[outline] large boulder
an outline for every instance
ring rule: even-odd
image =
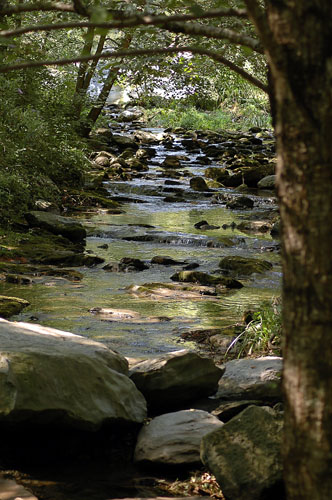
[[[56,235],[61,235],[73,242],[82,242],[86,237],[86,231],[80,223],[70,218],[61,216],[53,213],[41,211],[32,211],[25,214],[25,217],[30,227],[38,227],[46,230]]]
[[[203,437],[201,444],[201,459],[204,464],[215,476],[227,500],[280,500],[284,498],[283,492],[281,451],[282,431],[282,419],[281,415],[268,407],[250,406],[219,429]]]
[[[34,324],[22,323],[13,323],[0,319],[0,421],[13,423],[24,422],[54,423],[92,430],[96,430],[104,423],[120,422],[129,423],[141,423],[146,415],[146,403],[144,398],[127,375],[128,364],[125,358],[109,349],[104,345],[79,336]]]
[[[219,380],[223,373],[222,369],[218,368],[211,359],[203,357],[195,353],[184,350],[169,353],[160,357],[140,362],[132,367],[130,371],[130,376],[138,388],[144,395],[148,403],[148,407],[155,413],[166,409],[173,410],[186,407],[189,402],[204,396],[213,395],[217,388]]]
[[[254,359],[238,359],[227,362],[225,366],[225,372],[222,378],[219,382],[219,386],[216,395],[218,398],[235,400],[246,399],[281,400],[281,385],[282,357],[262,357]]]
[[[147,462],[159,464],[176,465],[190,465],[200,463],[200,446],[202,437],[207,434],[223,426],[223,423],[216,417],[205,411],[193,409],[164,414],[155,418],[145,426],[141,430],[138,436],[137,444],[135,449],[134,458],[135,462]]]

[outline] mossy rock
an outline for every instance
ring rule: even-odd
[[[36,261],[43,264],[63,266],[83,267],[84,266],[89,267],[93,267],[104,262],[104,259],[92,254],[77,253],[69,251],[63,251],[59,250],[48,254],[41,257]]]
[[[25,217],[30,227],[38,227],[56,235],[61,235],[73,242],[82,242],[86,237],[86,231],[80,223],[72,219],[48,212],[36,211],[32,211],[25,214]]]
[[[207,184],[203,177],[197,176],[194,177],[190,179],[190,188],[194,190],[195,191],[208,191],[209,189]]]
[[[6,253],[2,256],[4,261],[6,259],[25,261],[24,265],[5,262],[0,262],[0,271],[13,274],[29,274],[39,272],[41,268],[30,267],[29,263],[33,264],[37,264],[78,267],[83,266],[91,267],[104,262],[105,260],[95,255],[83,253],[84,247],[79,244],[75,244],[63,237],[40,231],[40,234],[30,233],[21,236],[21,240],[17,241],[16,246],[12,246],[10,250],[6,249]],[[44,269],[47,275],[48,268]]]
[[[194,283],[198,283],[202,285],[211,286],[222,286],[228,288],[241,288],[244,286],[239,282],[231,278],[227,277],[210,275],[206,273],[197,271],[192,271],[182,271],[178,272],[171,276],[171,279],[174,281]]]
[[[84,249],[83,244],[78,243],[74,243],[60,235],[56,235],[40,229],[34,228],[25,233],[10,234],[7,239],[2,241],[2,245],[0,248],[0,260],[2,261],[0,265],[0,271],[21,274],[29,274],[35,269],[30,267],[30,263],[38,263],[40,258],[59,250],[64,251],[70,251],[73,253],[81,253]]]
[[[223,258],[219,263],[219,267],[224,270],[230,271],[236,275],[250,275],[254,273],[263,273],[273,268],[273,264],[265,260],[258,259],[252,258],[246,258],[238,256],[229,256]]]
[[[29,285],[33,283],[33,281],[31,277],[25,275],[19,274],[7,274],[5,278],[5,280],[7,283],[23,285]]]
[[[209,189],[218,189],[223,187],[225,186],[221,183],[215,180],[211,179],[207,179],[206,182],[207,185]]]
[[[14,297],[9,297],[0,295],[0,317],[6,319],[7,319],[14,315],[18,314],[26,307],[31,304],[29,302],[23,299],[18,298]]]
[[[34,263],[40,263],[45,256],[56,254],[64,252],[69,255],[81,254],[84,248],[81,244],[75,244],[63,237],[39,230],[34,230],[34,233],[28,233],[22,237],[22,238],[17,244],[16,248],[13,248],[12,252],[12,256],[19,256],[29,262]]]

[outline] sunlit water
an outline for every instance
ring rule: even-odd
[[[227,255],[253,256],[266,259],[274,264],[273,269],[262,275],[256,275],[241,281],[245,285],[242,289],[229,291],[219,299],[203,298],[196,300],[156,300],[136,297],[125,291],[128,285],[155,282],[171,282],[170,276],[183,267],[153,265],[143,272],[113,273],[105,271],[102,265],[89,269],[78,268],[85,275],[81,283],[71,283],[64,279],[52,278],[27,286],[0,283],[0,293],[25,298],[32,304],[14,319],[36,322],[89,337],[104,342],[124,355],[139,357],[150,356],[184,347],[195,348],[193,344],[181,340],[180,333],[191,328],[208,328],[216,326],[224,326],[239,320],[244,310],[279,294],[281,272],[278,253],[263,251],[274,243],[269,235],[249,235],[236,230],[222,228],[203,232],[194,228],[194,224],[205,219],[211,224],[220,226],[247,219],[252,211],[232,211],[219,204],[212,204],[210,198],[195,194],[188,202],[166,203],[162,200],[168,193],[162,193],[165,179],[159,166],[166,154],[188,154],[183,150],[170,151],[159,145],[149,173],[149,179],[136,179],[130,182],[106,183],[112,195],[135,197],[135,203],[127,203],[123,206],[124,214],[112,215],[102,212],[86,216],[85,222],[89,235],[86,249],[104,258],[106,262],[118,261],[123,257],[134,257],[146,261],[157,255],[166,255],[181,261],[200,263],[199,271],[210,272],[217,270],[220,259]],[[135,322],[103,321],[89,310],[95,307],[130,310],[140,313],[141,317]],[[184,163],[185,169],[196,175],[202,175],[206,167],[193,164],[194,156],[190,154],[190,161]],[[272,205],[269,195],[261,200],[255,213],[263,215]],[[128,241],[133,237],[139,237],[144,235],[152,236],[152,241]],[[188,190],[189,179],[185,178],[178,187]],[[224,247],[225,236],[233,241],[233,246]],[[150,322],[150,317],[162,317],[160,322]],[[99,248],[107,243],[108,248]],[[211,240],[216,248],[210,247]]]

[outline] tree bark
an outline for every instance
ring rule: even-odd
[[[249,0],[247,4],[263,42],[271,71],[272,84],[275,107],[275,125],[278,158],[277,179],[282,227],[283,269],[284,365],[283,380],[285,400],[285,423],[284,446],[285,480],[288,500],[330,500],[332,493],[332,310],[332,233],[330,225],[332,217],[332,0],[308,0],[295,2],[291,0],[266,0],[267,10],[264,24],[260,16],[258,2]]]
[[[73,98],[73,113],[75,118],[79,119],[81,112],[84,99],[86,94],[86,90],[84,87],[84,83],[85,79],[89,66],[89,61],[80,63],[77,77],[75,90]],[[91,54],[94,41],[94,28],[90,28],[87,30],[85,42],[81,54],[84,55]]]

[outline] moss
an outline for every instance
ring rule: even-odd
[[[267,261],[253,258],[245,258],[238,256],[230,256],[222,259],[219,263],[219,268],[230,271],[238,275],[249,275],[255,273],[263,273],[269,270],[273,267],[271,263]]]
[[[231,278],[225,277],[214,276],[209,274],[197,271],[180,271],[171,276],[171,279],[174,281],[196,283],[207,286],[214,286],[230,288],[242,288],[243,285],[239,282]]]
[[[0,317],[7,319],[16,314],[19,314],[22,310],[23,309],[29,305],[29,302],[23,299],[12,297],[2,296],[1,294],[0,299]]]

